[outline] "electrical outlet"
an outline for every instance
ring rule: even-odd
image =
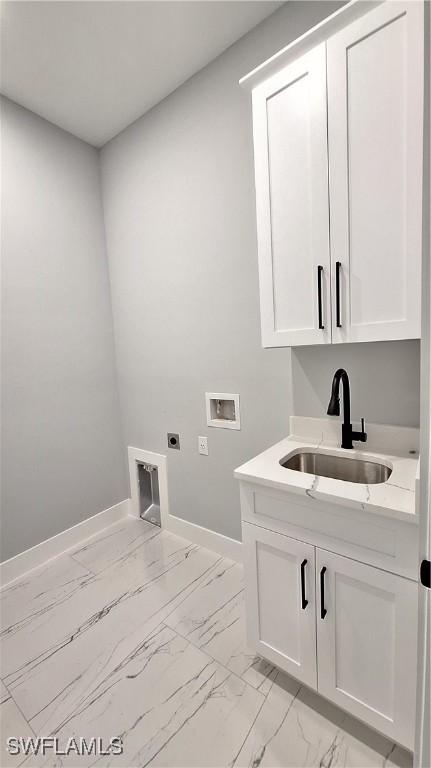
[[[198,439],[198,449],[200,454],[204,455],[208,455],[208,438],[205,436],[199,436]]]

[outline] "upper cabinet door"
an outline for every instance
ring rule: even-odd
[[[326,64],[325,44],[321,44],[253,90],[253,122],[255,157],[256,195],[262,334],[263,347],[269,347],[328,343],[331,338],[329,232],[327,147]]]
[[[378,7],[330,38],[327,43],[329,167],[330,184],[333,327],[333,342],[389,340],[420,337],[423,97],[423,4],[419,2],[388,2]]]

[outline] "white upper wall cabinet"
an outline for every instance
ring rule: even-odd
[[[263,345],[267,347],[326,343],[331,336],[328,182],[327,155],[326,62],[325,44],[323,43],[266,81],[253,92],[253,118],[255,149],[255,165],[262,331]]]
[[[289,53],[289,63],[262,81],[264,69],[274,71],[274,60],[261,68],[258,84],[253,88],[253,120],[262,337],[264,347],[413,338],[420,338],[423,103],[423,2],[386,2],[371,9],[364,2],[364,15],[343,27],[341,11],[333,29],[328,20],[327,39],[295,60]]]
[[[422,209],[423,19],[423,5],[418,2],[387,2],[329,39],[327,43],[328,121],[331,228],[332,288],[335,301],[333,320],[333,342],[371,341],[420,337],[420,294]]]

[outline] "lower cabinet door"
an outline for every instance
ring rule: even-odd
[[[413,750],[415,709],[417,641],[417,584],[409,580],[316,548],[317,630],[318,690],[324,696],[389,737]]]
[[[262,656],[311,687],[316,688],[317,681],[316,666],[315,568],[315,548],[308,544],[248,523],[243,523],[243,542],[246,555],[245,570],[248,644]]]

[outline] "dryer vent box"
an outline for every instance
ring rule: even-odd
[[[239,394],[217,393],[205,393],[207,422],[207,426],[240,430],[240,417]]]

